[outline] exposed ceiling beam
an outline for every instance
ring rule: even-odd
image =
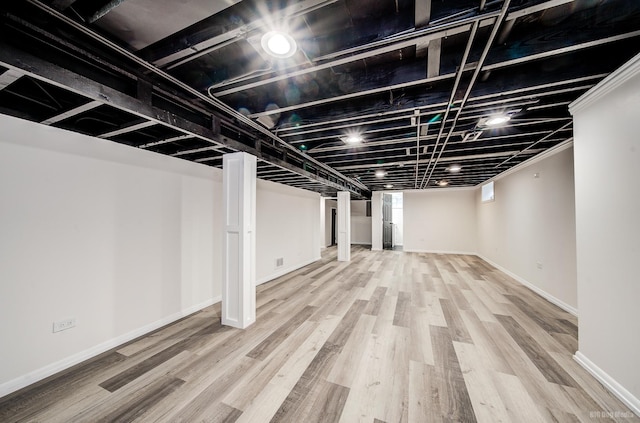
[[[427,61],[427,79],[437,77],[440,73],[441,47],[442,43],[442,39],[435,39],[430,42],[428,46]]]
[[[213,24],[209,30],[212,35],[202,40],[195,43],[190,43],[186,41],[189,37],[188,34],[183,33],[178,35],[179,41],[163,40],[161,44],[173,43],[181,47],[172,49],[171,53],[160,57],[152,57],[151,62],[157,66],[164,67],[167,65],[173,65],[178,62],[182,64],[201,56],[204,52],[208,53],[228,44],[239,38],[245,37],[250,32],[266,27],[279,20],[300,16],[325,6],[336,2],[338,0],[305,0],[303,1],[295,2],[281,9],[277,12],[269,19],[257,19],[246,24],[240,25],[234,28],[227,28],[221,33],[215,32],[217,27]]]
[[[474,85],[482,67],[499,29],[503,21],[507,14],[511,0],[505,0],[502,6],[499,16],[497,17],[491,32],[487,40],[480,58],[477,63],[473,74],[463,97],[458,107],[454,120],[446,137],[443,142],[439,154],[433,162],[434,155],[436,151],[446,123],[446,115],[443,119],[438,137],[436,141],[436,145],[432,152],[431,159],[424,173],[420,187],[421,188],[428,184],[435,168],[456,126],[457,121],[469,98]],[[457,85],[453,85],[452,96],[450,103],[453,104],[453,99],[456,95]],[[429,174],[428,174],[431,163],[434,163]],[[464,60],[460,67],[463,68],[465,65]],[[448,107],[447,112],[450,110]]]
[[[148,143],[138,146],[138,148],[144,149],[152,147],[169,143],[182,140],[187,139],[193,138],[193,136],[189,134],[184,134],[186,135],[183,135],[172,137],[165,139],[153,142]]]
[[[99,138],[108,138],[116,136],[127,133],[136,131],[156,125],[157,123],[153,121],[147,121],[127,126],[122,128],[98,135]]]
[[[167,83],[177,87],[183,92],[191,95],[214,107],[221,112],[226,114],[241,122],[279,144],[279,146],[301,160],[321,169],[330,174],[346,186],[356,186],[359,190],[368,192],[368,188],[363,184],[350,179],[336,170],[308,156],[286,142],[262,126],[220,101],[197,90],[165,72],[126,49],[95,32],[89,28],[71,19],[37,0],[24,0],[46,13],[84,34],[102,45],[154,74]],[[244,146],[238,149],[243,152]]]
[[[88,23],[93,23],[110,12],[112,10],[127,0],[111,0],[106,4],[93,13],[90,17],[86,18]]]
[[[15,69],[9,69],[3,73],[0,77],[0,91],[3,90],[14,82],[21,78],[25,74],[19,70]]]
[[[580,43],[573,41],[571,45],[534,53],[513,59],[485,65],[482,69],[488,71],[516,65],[532,61],[561,55],[599,46],[610,43],[624,40],[640,36],[640,30],[636,30],[620,34],[606,37]]]
[[[297,173],[307,177],[341,190],[348,190],[358,197],[366,197],[369,189],[361,189],[358,185],[343,181],[338,178],[334,181],[309,172],[281,159],[268,157],[251,147],[227,137],[223,136],[209,128],[203,127],[169,112],[150,105],[117,90],[47,62],[0,42],[0,64],[22,75],[26,75],[81,95],[93,100],[90,104],[98,103],[108,105],[148,120],[144,125],[150,125],[160,124],[177,129],[185,133],[185,137],[194,137],[212,143],[212,149],[224,147],[237,151],[244,151],[263,159],[276,162],[278,166],[290,172]],[[103,136],[112,136],[115,134],[103,134]],[[124,130],[130,132],[132,126]],[[316,160],[309,157],[308,161]]]
[[[294,70],[282,74],[241,85],[213,92],[213,95],[220,97],[264,85],[295,77],[367,58],[414,45],[418,42],[427,43],[432,40],[444,38],[469,31],[473,22],[481,22],[480,26],[482,27],[494,24],[499,12],[482,12],[470,18],[463,18],[459,20],[442,24],[433,25],[405,34],[388,38],[328,55],[315,58],[317,65]],[[572,2],[574,0],[551,0],[531,7],[509,13],[505,19],[508,21],[566,3]],[[262,77],[265,73],[258,73],[234,83],[244,80]],[[216,85],[224,85],[229,83],[222,83]]]
[[[418,29],[426,27],[429,23],[431,18],[431,4],[432,0],[415,0],[414,9],[414,27]],[[426,54],[428,49],[432,42],[420,40],[416,42],[416,57],[422,57]]]
[[[532,144],[531,145],[510,157],[496,166],[496,168],[501,166],[505,164],[514,158],[528,151],[540,143],[546,140],[556,134],[566,129],[573,124],[573,120],[570,121],[556,130],[537,141]]]
[[[454,78],[456,73],[448,73],[442,75],[429,77],[422,79],[386,86],[351,93],[308,102],[279,108],[274,108],[267,111],[250,114],[249,118],[257,118],[261,116],[265,116],[336,102],[384,92],[423,85]],[[576,52],[582,50],[595,47],[614,42],[636,37],[640,37],[640,30],[636,30],[621,34],[566,46],[559,48],[552,48],[542,52],[538,52],[512,59],[492,63],[490,62],[483,66],[482,70],[487,71],[505,68],[511,66],[519,65],[531,61],[543,59]],[[476,63],[466,65],[465,71],[475,70],[478,64]],[[567,42],[561,39],[557,42],[564,44]]]
[[[102,102],[96,101],[90,101],[85,104],[72,109],[47,119],[39,123],[46,125],[50,125],[62,121],[71,117],[85,112],[95,108],[103,104]]]
[[[72,5],[77,1],[75,0],[54,0],[51,4],[51,6],[58,10],[63,11]]]

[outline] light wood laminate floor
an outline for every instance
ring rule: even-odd
[[[77,422],[388,422],[550,422],[639,421],[628,409],[571,359],[577,347],[576,319],[474,256],[405,253],[396,251],[372,252],[362,247],[353,247],[351,263],[337,262],[335,248],[326,250],[322,260],[257,288],[258,321],[246,331],[220,326],[220,304],[208,308],[42,382],[0,400],[0,421]]]

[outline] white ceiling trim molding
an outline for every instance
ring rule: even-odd
[[[595,86],[569,105],[569,111],[573,116],[578,111],[590,106],[626,82],[640,73],[640,52],[630,60],[608,76]]]
[[[573,137],[566,140],[523,162],[473,187],[473,189],[477,189],[489,182],[501,179],[511,174],[519,171],[527,167],[563,151],[574,146]]]

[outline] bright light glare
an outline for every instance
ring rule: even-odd
[[[344,136],[343,140],[345,143],[350,144],[354,144],[362,142],[363,140],[362,136],[356,135],[349,135],[345,137]]]
[[[448,181],[444,180],[441,180],[437,182],[438,185],[442,187],[447,186],[449,184]]]
[[[384,187],[385,189],[389,189],[393,188],[393,185],[391,184],[388,184],[384,185]]]
[[[387,175],[387,172],[383,170],[376,170],[375,172],[375,176],[378,178],[382,178]]]
[[[290,57],[295,53],[296,47],[295,41],[288,35],[281,32],[272,31],[265,34],[262,38],[261,42],[262,46],[267,53],[278,58],[285,58]]]
[[[448,167],[447,170],[448,171],[452,173],[460,172],[459,171],[463,168],[459,165],[452,165]]]
[[[289,42],[286,37],[282,34],[275,34],[269,38],[267,44],[270,50],[276,54],[283,55],[289,52],[291,46]]]
[[[493,126],[495,126],[503,124],[509,121],[510,117],[505,115],[501,115],[499,116],[495,116],[490,118],[486,121],[486,125]]]

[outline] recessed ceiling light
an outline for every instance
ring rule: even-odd
[[[386,176],[387,174],[388,173],[384,170],[380,169],[375,171],[375,176],[378,178],[382,178]]]
[[[446,170],[449,172],[454,173],[459,172],[462,168],[461,166],[457,164],[453,164],[453,165],[448,166]]]
[[[265,33],[261,40],[261,44],[264,50],[270,55],[277,58],[287,58],[292,56],[296,52],[297,46],[295,40],[286,33],[277,31],[272,31]]]
[[[386,189],[390,189],[393,188],[393,184],[388,184],[384,185],[385,190]]]
[[[363,141],[363,137],[359,135],[353,134],[349,135],[346,135],[348,136],[342,138],[343,142],[345,142],[347,144],[357,144],[362,142]]]
[[[506,115],[498,115],[490,117],[486,120],[485,124],[489,126],[495,126],[503,124],[509,121],[510,120],[510,116]]]

